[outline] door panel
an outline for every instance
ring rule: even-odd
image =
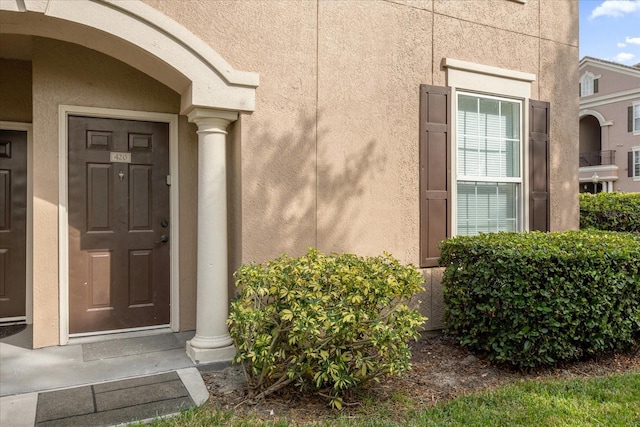
[[[170,322],[170,258],[170,244],[164,236],[170,235],[168,171],[168,124],[136,121],[70,116],[68,124],[69,134],[69,329],[70,333],[92,332],[167,324]]]
[[[0,319],[25,316],[26,276],[26,228],[27,156],[27,131],[0,130]]]

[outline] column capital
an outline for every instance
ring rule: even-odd
[[[189,121],[195,123],[198,127],[198,133],[202,132],[211,133],[222,133],[226,134],[226,129],[229,124],[230,123],[238,119],[238,113],[236,112],[206,108],[194,108],[187,115]]]

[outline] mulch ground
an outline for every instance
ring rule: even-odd
[[[402,412],[408,408],[415,409],[430,407],[436,404],[465,394],[489,389],[527,379],[588,378],[633,371],[640,372],[640,350],[626,354],[609,354],[583,361],[562,364],[553,368],[538,369],[526,372],[493,365],[486,358],[478,357],[458,345],[451,339],[438,335],[426,336],[412,344],[412,370],[399,377],[388,378],[355,395],[345,398],[346,407],[342,412],[352,416],[358,414],[364,404],[392,402],[387,408],[397,408],[398,419],[402,419]],[[242,369],[234,365],[222,371],[204,373],[203,377],[210,393],[212,404],[221,409],[231,409],[238,415],[255,416],[266,420],[285,417],[294,424],[329,419],[336,416],[336,412],[329,407],[326,400],[311,394],[300,393],[296,388],[290,388],[272,395],[255,405],[246,404],[246,390]]]

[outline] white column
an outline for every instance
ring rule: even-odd
[[[193,339],[187,342],[186,351],[189,357],[196,363],[209,363],[217,361],[230,360],[235,353],[226,323],[228,315],[228,275],[226,155],[226,129],[229,123],[237,119],[237,113],[208,109],[196,108],[188,114],[189,121],[194,122],[198,127],[198,178],[197,265],[196,333]]]

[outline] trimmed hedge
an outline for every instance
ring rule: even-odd
[[[592,228],[603,230],[640,233],[640,193],[627,193],[617,192],[615,193],[604,193],[592,194],[586,193],[580,194],[580,225],[581,229]]]
[[[476,351],[486,352],[491,360],[521,367],[548,365],[608,350],[621,350],[637,345],[640,334],[640,235],[591,230],[554,233],[497,233],[455,237],[442,243],[441,265],[446,266],[443,280],[446,308],[444,317],[445,332],[457,338],[462,345]]]

